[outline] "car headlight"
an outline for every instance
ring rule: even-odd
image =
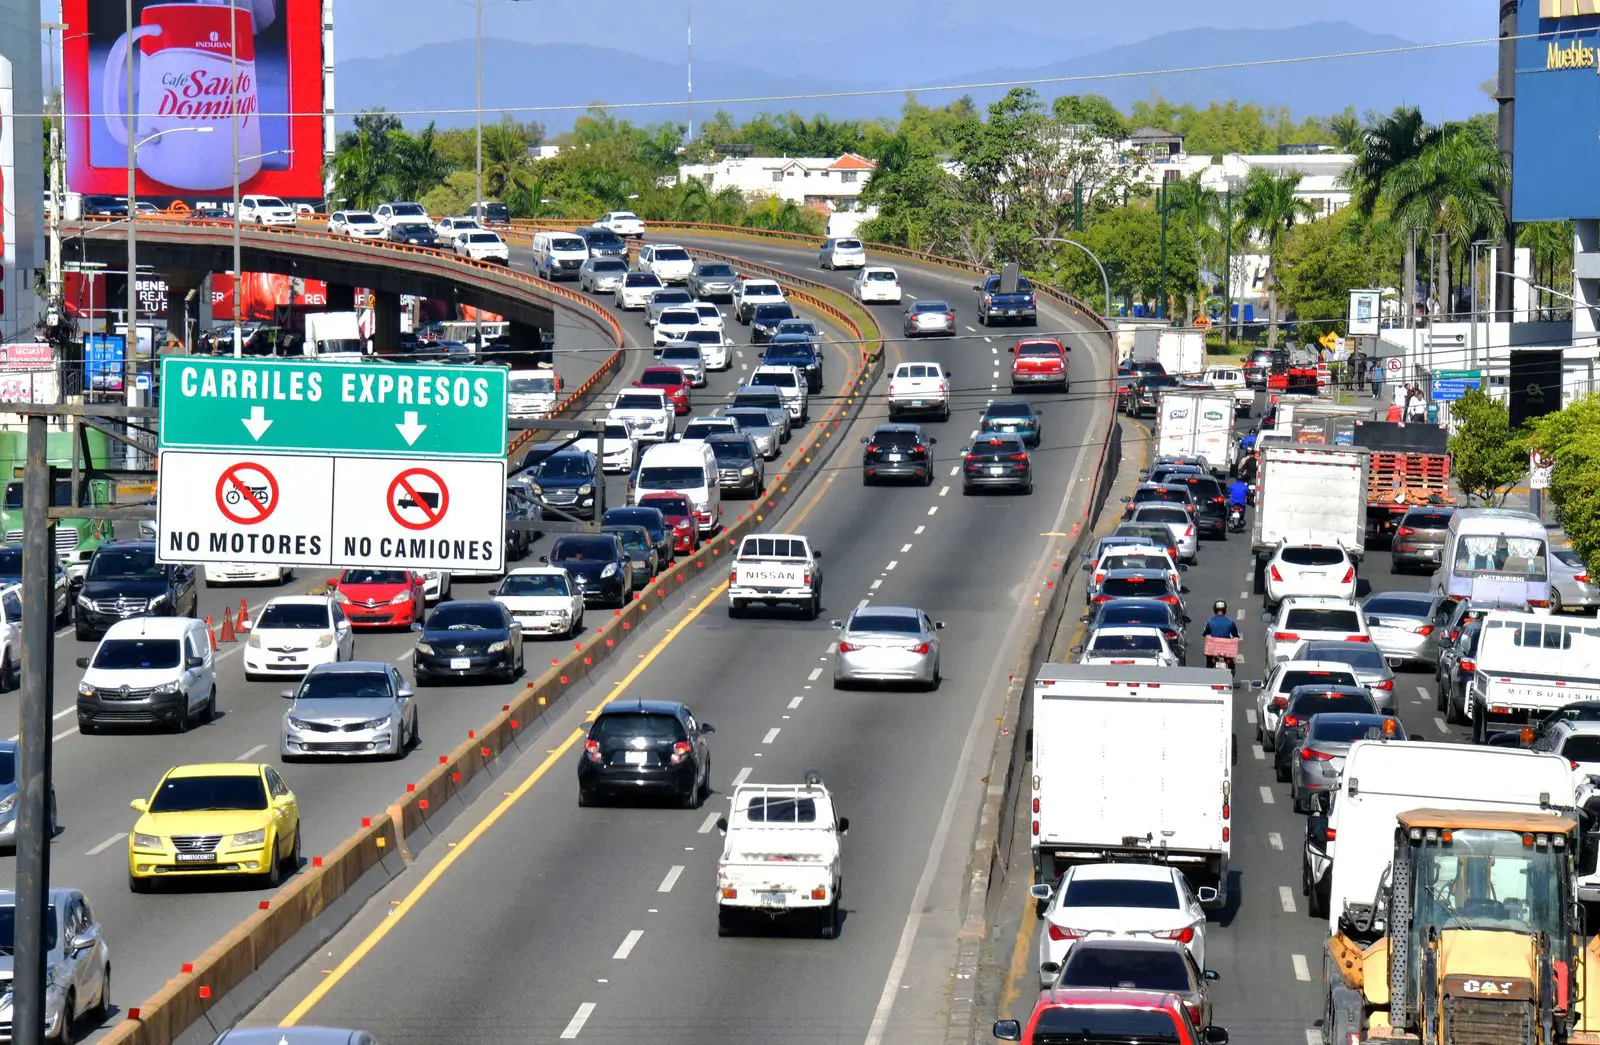
[[[406,602],[411,600],[412,596],[411,592],[407,590],[396,595],[389,600],[389,605],[394,605]]]
[[[3,799],[0,799],[0,815],[8,814],[12,812],[16,805],[18,794],[14,792]]]
[[[746,466],[741,469],[741,474],[744,476],[755,476],[755,470],[753,466]]]
[[[530,485],[531,492],[536,496],[543,496],[543,491],[542,486],[536,483]]]
[[[151,598],[148,603],[148,608],[154,609],[168,600],[169,596],[164,593]]]
[[[92,609],[93,605],[92,600],[85,596],[81,595],[77,599],[77,604],[83,607]]]
[[[263,642],[258,634],[252,633],[247,644],[251,649],[259,649],[263,648]]]
[[[298,730],[305,730],[310,728],[310,723],[291,714],[286,719],[288,725],[292,728]]]
[[[392,723],[392,716],[386,715],[357,724],[359,729],[375,730],[389,727]]]
[[[433,655],[434,651],[430,644],[423,642],[418,642],[415,647],[416,652],[426,655]]]
[[[584,484],[579,488],[578,492],[580,496],[587,496],[592,494],[595,488],[590,484]]]
[[[492,654],[506,651],[509,647],[509,641],[497,641],[492,643],[488,647],[488,652]]]
[[[94,686],[85,682],[80,682],[78,689],[78,693],[80,697],[93,698],[96,694],[96,690]]]
[[[350,600],[347,594],[341,590],[335,588],[333,595],[336,603],[349,603]]]
[[[152,693],[159,695],[164,695],[173,694],[179,692],[179,684],[175,681],[170,681],[158,685],[152,688]]]
[[[230,844],[234,846],[243,846],[258,845],[264,843],[266,833],[264,828],[235,834],[230,838]]]
[[[319,648],[327,648],[333,644],[333,635],[330,633],[324,633],[318,637],[315,645]],[[254,636],[252,636],[252,644],[256,641]]]
[[[159,836],[135,832],[132,836],[132,843],[135,848],[148,849],[163,849],[163,839]]]
[[[609,563],[602,569],[601,578],[609,578],[614,576],[618,573],[617,563]]]

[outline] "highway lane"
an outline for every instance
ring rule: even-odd
[[[202,883],[196,887],[174,887],[152,896],[130,896],[126,883],[125,837],[132,818],[126,801],[147,795],[163,769],[179,762],[247,760],[277,762],[283,683],[244,682],[238,644],[222,646],[218,654],[219,720],[182,736],[131,733],[81,737],[71,710],[81,672],[74,661],[93,652],[94,643],[76,641],[70,627],[58,635],[55,656],[55,782],[62,826],[53,846],[53,881],[86,889],[112,947],[117,1000],[135,1005],[246,915],[265,894],[257,887]],[[474,685],[419,690],[424,745],[400,762],[300,763],[285,768],[285,777],[300,797],[305,817],[304,852],[308,859],[333,847],[359,827],[360,816],[379,812],[435,759],[493,716],[520,684]],[[302,569],[285,587],[202,588],[200,613],[220,620],[225,608],[236,611],[241,597],[257,612],[268,598],[319,586],[334,570]],[[611,351],[591,328],[580,324],[559,324],[557,360],[569,385],[581,382]],[[357,636],[357,657],[398,662],[409,676],[410,633],[361,633]],[[618,383],[629,381],[650,358],[648,329],[637,312],[619,317],[633,347]],[[559,641],[532,641],[526,645],[529,677],[567,647]],[[712,375],[710,388],[697,393],[702,404],[729,393],[740,382],[738,365],[731,372]],[[457,579],[453,594],[458,599],[486,594],[492,582]],[[18,694],[0,694],[0,716],[16,720]],[[551,538],[539,540],[525,562],[536,563]],[[610,482],[612,503],[622,503],[621,480]],[[0,855],[0,874],[9,873],[11,854]]]
[[[883,413],[875,402],[845,434],[840,453],[776,527],[806,533],[825,554],[824,617],[841,617],[862,600],[914,603],[945,622],[943,684],[936,693],[835,691],[829,686],[831,631],[825,624],[770,616],[730,621],[718,588],[652,652],[614,664],[549,728],[548,759],[524,758],[504,780],[511,799],[490,793],[451,827],[449,856],[438,846],[246,1020],[271,1025],[299,1006],[305,1022],[363,1026],[394,1042],[434,1042],[444,1034],[481,1041],[619,1040],[811,1042],[866,1040],[880,1011],[885,1019],[872,1041],[924,1040],[940,1028],[972,813],[953,810],[958,784],[977,784],[972,745],[986,733],[1032,597],[1024,585],[1099,448],[1091,438],[1104,414],[1044,395],[1045,439],[1034,497],[963,497],[952,471],[987,395],[964,397],[949,424],[931,423],[940,467],[932,487],[862,488],[855,445]],[[822,941],[804,933],[718,939],[711,885],[720,841],[710,827],[735,780],[793,780],[812,767],[824,774],[853,829],[845,844],[844,918],[839,940]],[[714,798],[700,811],[654,808],[579,809],[573,793],[574,736],[588,712],[605,698],[667,697],[685,700],[712,725]],[[956,386],[989,385],[997,350],[982,341],[891,345],[889,358],[935,358],[954,370]],[[933,293],[934,278],[906,273],[913,292]],[[1101,349],[1078,365],[1106,374]]]
[[[1235,730],[1240,758],[1235,768],[1231,892],[1227,907],[1209,921],[1207,963],[1222,976],[1213,990],[1216,1019],[1240,1045],[1282,1045],[1293,1042],[1319,1043],[1323,998],[1319,972],[1327,921],[1309,917],[1306,898],[1301,895],[1301,865],[1306,817],[1294,812],[1287,785],[1276,782],[1269,755],[1254,741],[1254,693],[1242,686],[1235,696]],[[1200,633],[1214,600],[1225,599],[1244,636],[1239,680],[1263,679],[1261,597],[1253,593],[1253,564],[1247,532],[1202,545],[1200,561],[1185,574],[1188,610],[1193,619],[1187,636],[1193,664],[1203,643]],[[1434,713],[1434,681],[1431,672],[1404,671],[1397,674],[1400,719],[1410,733],[1431,740],[1466,741],[1468,730],[1447,725]],[[1020,923],[1016,916],[1024,904],[1013,903],[1006,940],[1022,929],[1014,950],[1020,956],[1007,1015],[1024,1020],[1036,996],[1037,922],[1028,903]],[[1369,549],[1359,571],[1361,598],[1372,591],[1425,590],[1428,576],[1392,573],[1387,549]],[[1028,879],[1027,844],[1022,839],[1011,874]],[[1009,943],[996,960],[1003,964],[1012,957]],[[1081,588],[1074,587],[1073,606],[1081,605]],[[1137,758],[1136,742],[1128,754]]]

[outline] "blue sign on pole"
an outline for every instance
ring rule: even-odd
[[[1432,400],[1437,401],[1458,401],[1467,390],[1478,390],[1481,386],[1480,381],[1475,379],[1435,379],[1432,383]]]
[[[84,391],[114,392],[123,390],[125,353],[125,339],[124,335],[86,334],[84,341]]]

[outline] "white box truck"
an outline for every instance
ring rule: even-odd
[[[1167,863],[1181,869],[1194,886],[1216,886],[1219,905],[1225,901],[1231,844],[1231,775],[1235,757],[1232,678],[1226,671],[1200,668],[1044,664],[1033,682],[1032,701],[1031,845],[1036,884],[1054,884],[1065,867],[1081,863],[1133,859]]]
[[[1204,373],[1206,356],[1204,333],[1198,330],[1170,328],[1151,328],[1136,330],[1131,358],[1136,361],[1157,361],[1168,375],[1200,375]]]
[[[1258,444],[1257,500],[1251,542],[1256,559],[1256,593],[1263,593],[1266,562],[1281,544],[1340,546],[1357,559],[1364,553],[1369,452],[1359,447],[1306,446],[1273,442],[1263,447]]]
[[[1375,907],[1392,855],[1398,814],[1422,808],[1532,812],[1574,806],[1572,770],[1566,760],[1552,753],[1452,743],[1364,740],[1351,745],[1329,815],[1308,821],[1308,835],[1324,834],[1326,851],[1331,860],[1325,897],[1313,895],[1312,913],[1326,912],[1330,936],[1343,932],[1355,939],[1371,940],[1383,934],[1381,912]]]
[[[1232,431],[1234,404],[1233,393],[1189,390],[1172,390],[1161,393],[1157,411],[1155,454],[1160,455],[1196,455],[1204,457],[1213,472],[1220,476],[1228,473],[1235,444]]]

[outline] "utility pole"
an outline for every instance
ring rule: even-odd
[[[687,130],[686,143],[691,143],[694,138],[693,93],[692,69],[693,63],[692,30],[692,4],[687,9],[686,38],[687,59],[686,72],[687,100]]]
[[[1157,318],[1165,318],[1167,313],[1167,200],[1165,186],[1158,186],[1156,200],[1160,218],[1160,250],[1159,273],[1159,289],[1157,307]]]
[[[1233,228],[1232,205],[1232,185],[1230,181],[1225,190],[1225,255],[1224,278],[1223,344],[1226,349],[1230,343],[1230,331],[1232,323],[1232,236]]]
[[[1510,322],[1514,317],[1513,295],[1514,287],[1512,274],[1515,269],[1515,227],[1512,221],[1511,173],[1513,166],[1513,154],[1517,20],[1518,0],[1501,0],[1500,11],[1497,92],[1497,142],[1508,176],[1499,188],[1499,197],[1504,217],[1497,243],[1499,262],[1495,274],[1496,321]]]
[[[126,0],[126,29],[128,41],[125,72],[126,86],[127,154],[127,257],[126,316],[124,352],[124,396],[126,404],[134,407],[138,402],[136,387],[137,379],[138,315],[137,260],[136,159],[138,144],[135,111],[135,53],[139,48],[133,43],[135,27],[133,0]],[[129,446],[130,462],[134,460]]]

